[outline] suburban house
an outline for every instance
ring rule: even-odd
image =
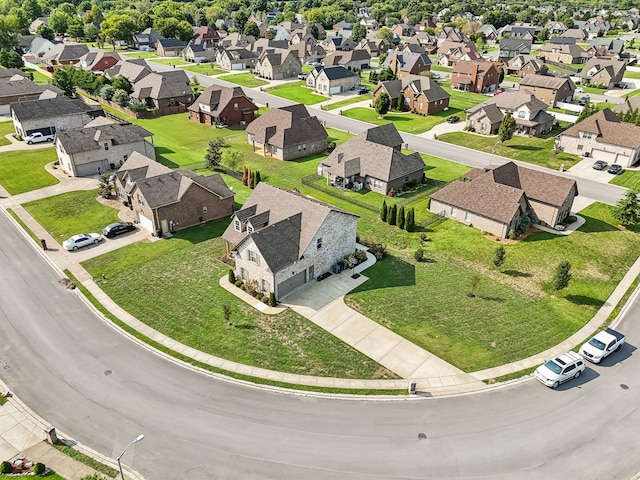
[[[52,85],[39,85],[25,77],[23,72],[20,74],[15,74],[9,77],[0,78],[0,115],[7,115],[10,111],[10,105],[13,103],[41,98],[49,98],[63,94],[63,91]]]
[[[471,41],[461,42],[444,41],[438,48],[437,61],[440,66],[455,66],[460,60],[473,61],[482,61],[482,56],[477,52],[475,43]]]
[[[476,33],[482,35],[486,44],[491,45],[495,44],[499,36],[497,31],[493,24],[483,24]]]
[[[289,43],[285,40],[271,40],[264,38],[259,38],[248,48],[258,54],[267,49],[289,49]]]
[[[547,71],[548,69],[544,63],[537,57],[533,55],[519,55],[510,59],[505,63],[506,69],[506,74],[511,75],[516,75],[522,77],[523,69],[528,63],[535,61],[535,63],[531,63],[531,69],[539,68],[537,72],[529,72],[532,73],[540,73],[541,70]]]
[[[156,31],[151,28],[145,28],[142,32],[133,34],[133,48],[139,50],[155,50],[157,41],[165,38]]]
[[[10,109],[15,131],[23,137],[36,132],[41,132],[47,134],[55,133],[57,131],[83,127],[95,118],[104,114],[101,106],[90,106],[78,99],[74,99],[64,96],[57,96],[52,98],[29,100],[11,104]]]
[[[41,57],[44,64],[51,72],[53,68],[67,65],[74,65],[78,63],[83,56],[89,52],[89,48],[83,44],[61,43],[56,45],[48,51]]]
[[[41,63],[43,55],[51,50],[54,46],[60,42],[56,41],[52,41],[37,36],[31,40],[28,45],[25,45],[23,49],[24,53],[22,57],[26,61],[32,63]]]
[[[562,22],[550,20],[545,24],[544,28],[548,30],[550,35],[560,35],[567,31],[568,29],[564,23]]]
[[[358,71],[364,69],[368,69],[370,65],[371,56],[366,50],[358,49],[344,52],[340,51],[329,54],[324,58],[323,63],[326,66],[340,65],[348,69]]]
[[[514,38],[526,40],[533,42],[536,36],[536,29],[540,27],[526,26],[512,26],[510,31],[508,34],[509,38]]]
[[[336,94],[349,91],[360,85],[360,76],[356,73],[342,66],[328,66],[326,67],[315,67],[307,74],[306,81],[306,85],[319,93],[326,95]]]
[[[477,168],[466,174],[467,182],[455,181],[431,195],[429,211],[447,217],[502,238],[507,238],[511,232],[519,229],[527,217],[537,223],[552,228],[564,220],[570,213],[574,198],[578,194],[576,182],[567,178],[519,166],[512,162],[498,166],[492,165],[482,169]]]
[[[621,57],[624,49],[624,40],[618,39],[596,38],[590,41],[587,51],[593,56],[600,57],[618,59]]]
[[[547,105],[535,97],[532,93],[522,90],[511,92],[507,92],[494,96],[483,102],[467,110],[466,125],[477,133],[491,135],[497,133],[505,113],[511,113],[516,122],[516,128],[515,133],[538,136],[551,130],[553,125],[554,117],[546,111]]]
[[[161,110],[180,105],[185,106],[191,103],[193,99],[193,92],[189,83],[189,79],[185,71],[176,69],[171,71],[162,72],[158,73],[154,72],[147,75],[133,84],[133,90],[130,97],[145,104],[150,108]]]
[[[37,18],[29,25],[28,30],[30,34],[36,34],[39,27],[45,25],[43,26],[48,26],[49,20],[49,16],[42,16]]]
[[[349,38],[334,36],[324,38],[326,39],[321,42],[321,46],[324,48],[326,52],[345,51],[353,50],[356,46],[356,43]]]
[[[226,48],[234,47],[238,48],[242,48],[249,47],[256,41],[256,37],[249,35],[244,35],[238,32],[234,32],[226,36],[220,40],[220,45]]]
[[[619,104],[614,108],[614,112],[621,115],[627,112],[633,112],[636,110],[640,110],[640,95],[635,95],[637,96],[629,97],[625,98],[623,102]]]
[[[605,58],[592,58],[587,62],[585,66],[577,75],[586,84],[603,85],[607,88],[611,88],[617,83],[622,82],[626,69],[626,65],[625,61]]]
[[[101,126],[77,128],[57,132],[55,141],[56,151],[61,168],[70,175],[76,177],[89,176],[119,168],[134,151],[155,159],[155,149],[153,143],[146,140],[147,137],[152,137],[152,133],[136,125],[106,124]]]
[[[310,64],[320,62],[325,58],[326,52],[323,47],[319,44],[309,44],[304,42],[300,42],[300,43],[292,45],[289,48],[303,64],[305,63]]]
[[[460,60],[453,68],[451,75],[451,88],[466,91],[480,93],[488,93],[493,92],[498,88],[500,75],[493,62],[479,61],[472,61]]]
[[[399,78],[409,75],[419,75],[424,72],[429,72],[431,69],[431,61],[426,53],[413,53],[398,51],[391,51],[387,56],[383,64],[383,68],[390,68],[393,73]]]
[[[320,165],[321,174],[332,184],[341,188],[353,188],[357,190],[364,188],[385,195],[408,186],[419,184],[423,180],[425,164],[420,155],[416,152],[407,155],[402,152],[403,141],[394,124],[391,123],[371,128],[352,138],[336,148]]]
[[[234,192],[229,189],[220,174],[202,176],[190,171],[180,170],[173,170],[137,152],[133,152],[115,174],[115,184],[118,197],[127,202],[135,213],[138,221],[142,227],[159,236],[209,221],[230,216],[234,209]]]
[[[406,23],[401,23],[392,26],[391,29],[392,32],[399,37],[408,37],[415,33],[415,29],[413,25]]]
[[[437,37],[433,36],[426,32],[420,32],[415,35],[411,37],[405,42],[405,46],[414,44],[422,47],[423,51],[429,54],[432,54],[436,52],[438,47],[438,42]],[[382,49],[380,53],[384,52]]]
[[[188,107],[190,120],[196,122],[208,125],[224,125],[229,126],[241,124],[245,125],[253,121],[258,108],[244,93],[241,87],[228,87],[214,84],[203,91],[193,104]]]
[[[556,137],[556,149],[565,152],[604,161],[611,164],[619,164],[626,168],[632,166],[640,161],[640,127],[623,121],[609,109],[605,108],[569,128]]]
[[[205,42],[213,44],[219,41],[221,37],[220,36],[219,31],[215,29],[205,25],[197,28],[194,32],[194,39],[200,40],[201,42]]]
[[[185,61],[197,63],[214,62],[216,58],[217,52],[223,47],[218,47],[210,41],[204,40],[198,38],[191,41],[180,54]]]
[[[161,38],[156,43],[157,54],[160,56],[169,57],[180,57],[182,52],[188,44],[188,42],[176,39]]]
[[[372,105],[381,93],[388,93],[390,100],[391,108],[396,108],[401,96],[407,110],[423,115],[427,115],[442,112],[449,106],[450,95],[438,84],[429,77],[410,75],[402,78],[402,79],[380,82],[373,94]]]
[[[253,282],[258,290],[268,295],[272,293],[278,301],[291,292],[327,272],[339,261],[356,251],[356,229],[358,216],[299,193],[278,188],[261,182],[255,188],[241,209],[233,213],[231,222],[222,236],[235,261],[235,276],[245,282]]]
[[[468,37],[455,27],[450,27],[444,26],[436,35],[438,40],[438,44],[441,45],[445,42],[463,43],[469,41]]]
[[[499,43],[499,61],[506,62],[510,59],[520,55],[530,55],[532,43],[530,40],[526,40],[515,38],[503,38]]]
[[[302,103],[289,106],[271,109],[249,124],[246,130],[248,137],[248,143],[253,146],[253,150],[262,149],[261,154],[283,160],[290,160],[326,151],[327,132],[317,118],[310,115],[306,107]]]
[[[570,38],[574,39],[578,42],[583,42],[588,39],[588,34],[586,30],[582,28],[572,28],[568,29],[559,36],[562,38]]]
[[[550,107],[555,107],[558,102],[571,102],[576,88],[570,77],[559,77],[539,75],[526,75],[519,84],[519,90],[523,90],[532,93],[537,98],[546,104]]]
[[[217,51],[216,62],[221,68],[228,70],[240,70],[253,68],[256,62],[258,55],[254,52],[243,47],[228,47]]]
[[[548,66],[538,58],[533,58],[528,60],[517,73],[517,77],[523,78],[528,75],[547,75],[548,71]]]
[[[144,59],[123,59],[112,67],[104,72],[105,78],[112,79],[120,75],[128,79],[132,85],[151,73],[153,72]]]
[[[337,32],[343,30],[352,30],[354,24],[355,23],[344,20],[341,21],[333,25],[333,30]]]
[[[374,18],[366,16],[367,17],[361,17],[359,23],[364,26],[368,30],[372,30],[377,31],[379,27],[379,25],[378,21]]]
[[[278,80],[295,77],[302,72],[302,65],[300,59],[291,51],[287,49],[281,49],[270,48],[262,50],[255,63],[254,70],[254,74],[260,77],[272,80]]]
[[[95,50],[88,52],[80,58],[79,62],[75,64],[75,67],[83,69],[93,73],[100,74],[106,70],[111,68],[121,60],[120,55],[115,52],[111,52]]]
[[[357,50],[366,50],[371,57],[378,56],[382,53],[386,52],[390,46],[385,39],[369,39],[365,38],[358,43],[356,47]]]
[[[577,44],[558,44],[548,43],[543,46],[540,51],[540,56],[542,57],[547,61],[569,64],[576,64],[585,63],[591,56],[589,53]]]

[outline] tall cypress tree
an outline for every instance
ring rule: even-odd
[[[390,208],[389,212],[387,216],[387,221],[389,225],[396,225],[397,215],[397,208],[395,204],[390,207]]]
[[[404,206],[402,206],[398,209],[397,213],[397,217],[396,222],[397,226],[401,229],[404,229],[405,223],[405,210]]]
[[[386,200],[383,200],[383,203],[380,212],[380,219],[384,222],[388,221],[387,220],[387,207]]]

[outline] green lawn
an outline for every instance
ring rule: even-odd
[[[497,245],[472,227],[448,220],[433,227],[428,233],[429,241],[424,244],[428,262],[416,263],[408,250],[375,265],[364,273],[371,279],[346,297],[347,303],[371,318],[438,356],[466,371],[473,371],[507,363],[535,354],[561,342],[584,325],[604,302],[636,258],[640,242],[638,233],[618,228],[612,216],[613,207],[595,204],[580,212],[588,221],[580,230],[567,236],[538,232],[515,244],[505,246],[507,259],[500,273],[492,266],[492,257]],[[573,279],[567,289],[555,297],[548,284],[556,264],[567,259],[572,265]],[[477,274],[480,279],[473,298],[467,298],[472,279]],[[616,255],[602,255],[602,244],[616,251]]]
[[[397,129],[408,133],[417,134],[430,130],[435,125],[442,123],[446,120],[446,116],[438,115],[430,115],[425,117],[410,113],[403,113],[389,112],[381,119],[373,108],[357,107],[343,111],[344,116],[377,125],[381,125],[389,123],[394,123]],[[453,114],[450,112],[445,112],[447,116]]]
[[[116,209],[103,205],[96,201],[99,190],[95,190],[70,192],[26,203],[22,205],[52,237],[60,243],[75,234],[82,233],[101,232],[106,225],[119,221]]]
[[[635,79],[640,79],[640,72],[626,70],[623,79],[624,81],[624,78]]]
[[[520,77],[508,76],[508,75],[504,77],[504,81],[509,82],[517,83],[519,84],[522,79]]]
[[[634,90],[625,95],[625,98],[631,98],[639,94],[640,94],[640,89],[635,89],[637,90]]]
[[[607,90],[608,89],[604,89],[596,88],[592,86],[582,85],[582,87],[584,91],[584,93],[599,94],[604,94]]]
[[[10,151],[0,153],[0,183],[11,195],[15,195],[53,185],[59,183],[58,179],[53,176],[44,169],[45,164],[57,161],[57,156],[54,148],[47,148],[27,151]]]
[[[38,477],[40,478],[44,478],[48,480],[66,480],[65,478],[61,476],[54,472],[50,474],[43,477]],[[11,476],[5,475],[1,475],[0,473],[0,480],[14,480],[17,478],[23,478],[22,476],[10,475]],[[29,478],[31,477],[26,477]]]
[[[260,87],[269,83],[256,77],[250,73],[240,73],[238,74],[233,74],[223,75],[219,77],[221,80],[225,80],[249,88]]]
[[[304,81],[296,81],[290,83],[279,85],[266,90],[268,93],[300,103],[307,105],[312,105],[326,100],[326,97],[314,93],[312,89],[306,87]]]
[[[151,59],[158,58],[155,52],[145,51],[141,51],[134,50],[130,51],[122,52],[122,55],[124,55],[128,57],[138,58]]]
[[[210,63],[200,63],[198,64],[190,64],[181,66],[182,69],[192,71],[200,74],[209,76],[225,74],[228,71],[216,67]]]
[[[464,132],[456,132],[443,134],[438,136],[439,140],[490,153],[494,151],[495,155],[514,159],[558,170],[563,163],[566,170],[581,160],[577,156],[562,152],[557,154],[553,152],[555,136],[563,130],[554,126],[551,133],[543,137],[530,137],[516,135],[502,145],[496,136],[487,136]]]
[[[12,120],[7,122],[0,122],[0,146],[10,145],[12,143],[6,138],[6,135],[11,134],[15,132]]]
[[[172,58],[174,57],[170,58],[151,58],[150,61],[161,64],[175,66],[173,67],[179,66],[183,66],[190,65],[190,63],[185,61],[181,58],[179,57]]]
[[[450,72],[454,69],[451,67],[447,67],[439,65],[435,63],[434,62],[431,66],[431,70],[433,71]]]
[[[36,84],[43,85],[47,85],[51,83],[51,78],[46,75],[39,70],[29,69],[31,68],[24,68],[23,70],[27,73],[32,73],[33,75],[33,80]]]
[[[640,189],[640,171],[625,170],[623,173],[612,177],[609,183],[620,186],[630,189]]]
[[[328,110],[331,110],[345,107],[346,106],[364,101],[370,101],[372,98],[372,94],[364,94],[366,95],[361,95],[350,98],[333,103],[328,104]],[[323,106],[322,109],[327,110],[326,106]]]
[[[457,109],[463,111],[485,101],[489,98],[488,96],[471,92],[463,92],[452,88],[447,84],[441,84],[442,88],[451,95],[450,102],[450,108],[449,115],[453,114],[450,110]]]
[[[224,250],[224,241],[219,237],[228,224],[227,219],[179,232],[171,239],[153,243],[140,243],[122,248],[82,263],[95,278],[105,273],[107,280],[100,285],[108,295],[141,321],[176,340],[208,353],[237,362],[296,374],[360,378],[391,378],[393,374],[306,319],[290,310],[276,316],[262,315],[219,286],[218,281],[229,269],[217,260]],[[232,326],[225,326],[222,305],[230,305]]]

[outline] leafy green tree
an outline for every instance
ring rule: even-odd
[[[376,99],[374,103],[374,108],[378,115],[384,116],[389,111],[390,105],[390,97],[386,92],[382,92]]]
[[[84,27],[80,20],[76,18],[72,18],[68,25],[67,32],[70,37],[75,39],[76,41],[84,37]]]
[[[553,276],[552,283],[553,289],[557,292],[566,288],[572,278],[571,269],[571,264],[567,261],[562,261],[556,268]]]
[[[123,90],[127,93],[132,93],[132,86],[129,80],[125,77],[121,75],[118,75],[111,80],[111,84],[115,90],[119,89]]]
[[[397,111],[401,112],[404,110],[405,104],[405,99],[403,93],[401,92],[398,98],[396,109]]]
[[[265,33],[264,38],[269,39],[267,40],[272,40],[275,38],[276,34],[275,30],[271,29],[268,29]]]
[[[89,41],[95,41],[99,33],[99,29],[92,23],[88,23],[84,25],[83,30],[83,34],[85,39]]]
[[[393,44],[394,37],[393,33],[390,29],[386,27],[381,27],[376,35],[376,38],[383,39],[387,41],[390,45]]]
[[[24,62],[21,56],[17,51],[13,50],[8,51],[6,50],[0,50],[0,66],[7,68],[20,68],[24,67]]]
[[[37,28],[36,33],[38,35],[50,41],[54,39],[55,34],[53,30],[48,25],[44,24],[42,24]]]
[[[216,139],[209,141],[207,152],[205,155],[205,164],[207,168],[213,170],[219,167],[222,157],[222,152],[223,140],[217,137]]]
[[[92,93],[96,90],[98,84],[98,80],[96,76],[92,73],[85,70],[79,69],[69,69],[68,72],[74,85],[82,89]]]
[[[504,263],[506,259],[506,254],[505,250],[503,246],[500,246],[495,250],[494,255],[493,262],[495,266],[499,269]]]
[[[407,232],[411,232],[415,231],[415,210],[414,208],[410,208],[407,214],[407,218],[405,222],[405,229]]]
[[[380,213],[380,219],[384,222],[388,221],[387,220],[387,212],[388,208],[386,202],[386,200],[383,200],[383,202]]]
[[[129,104],[130,100],[129,94],[124,90],[120,89],[116,89],[113,95],[112,100],[117,104],[123,107],[125,107]]]
[[[584,120],[590,116],[598,112],[598,107],[594,104],[593,104],[589,101],[588,100],[582,111],[578,117],[577,121],[576,119],[576,124]]]
[[[414,259],[418,262],[422,262],[424,258],[424,251],[422,247],[418,247],[414,253]]]
[[[112,99],[114,94],[115,94],[115,88],[110,85],[105,85],[98,90],[98,95],[103,98],[107,100],[111,100]]]
[[[76,15],[76,8],[74,4],[68,2],[64,2],[57,6],[55,11],[57,12],[61,12],[65,14],[70,17],[72,17]]]
[[[59,68],[54,71],[52,78],[53,85],[59,88],[64,91],[65,95],[70,96],[74,95],[75,89],[75,85],[72,77],[73,73],[68,70],[64,68]]]
[[[357,23],[353,25],[351,36],[351,40],[357,43],[361,41],[362,39],[366,38],[367,32],[365,26],[359,23]]]
[[[245,25],[244,30],[244,34],[249,36],[253,36],[255,38],[259,38],[260,36],[260,31],[258,26],[255,22],[251,21],[248,21]]]
[[[317,41],[319,37],[319,29],[317,24],[315,22],[308,27],[308,31]]]
[[[630,189],[625,194],[625,196],[616,203],[616,209],[614,212],[614,217],[624,226],[631,226],[640,224],[640,200],[638,196],[640,190],[636,189]]]
[[[504,142],[511,139],[515,130],[516,126],[516,122],[511,113],[512,112],[507,112],[504,116],[500,124],[498,132],[498,136],[501,142],[505,143]]]
[[[0,48],[8,50],[18,46],[18,38],[17,36],[19,28],[19,22],[16,16],[8,15],[0,15]]]
[[[241,153],[234,149],[228,148],[223,151],[222,160],[225,165],[231,170],[236,171],[237,168],[241,160]]]
[[[41,16],[43,12],[41,7],[37,0],[23,0],[22,5],[22,9],[24,10],[25,14],[30,21],[34,20]]]
[[[61,11],[53,11],[50,15],[48,24],[53,31],[58,34],[63,34],[67,32],[68,27],[71,17],[67,14]]]
[[[137,29],[137,20],[130,15],[124,14],[111,14],[102,22],[100,27],[103,37],[111,42],[118,40],[129,42],[133,34]]]
[[[501,84],[504,80],[505,76],[505,72],[504,68],[500,67],[498,68],[499,76],[499,82],[497,83]]]
[[[381,81],[395,80],[397,77],[395,73],[390,69],[392,68],[387,67],[378,72],[378,80]]]

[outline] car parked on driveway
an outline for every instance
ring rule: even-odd
[[[575,93],[584,93],[584,89],[581,87],[579,87],[575,89]]]
[[[136,230],[136,228],[134,224],[130,222],[117,222],[111,224],[107,226],[102,230],[102,234],[107,238],[112,238],[121,234]]]
[[[306,80],[307,74],[303,73],[299,73],[297,76],[298,79],[302,80]]]
[[[24,142],[30,145],[35,143],[52,142],[56,136],[53,134],[44,134],[40,132],[36,132],[23,138]]]
[[[451,116],[447,118],[447,123],[454,124],[452,123],[457,123],[460,119],[458,116],[454,115]]]
[[[597,160],[592,166],[593,169],[598,170],[603,170],[607,169],[608,165],[608,163],[602,160]]]
[[[623,172],[624,170],[622,166],[618,164],[613,164],[608,168],[607,172],[611,174],[617,175]]]
[[[579,102],[580,105],[584,106],[590,101],[590,97],[589,95],[585,95],[585,96],[580,97]]]
[[[545,385],[555,389],[561,384],[575,378],[579,377],[581,373],[586,369],[583,357],[577,353],[570,351],[546,362],[536,369],[534,374],[535,378]]]
[[[68,251],[74,251],[87,246],[94,244],[98,244],[102,239],[101,235],[97,233],[91,233],[87,234],[78,234],[73,236],[66,240],[62,244],[63,248]]]

